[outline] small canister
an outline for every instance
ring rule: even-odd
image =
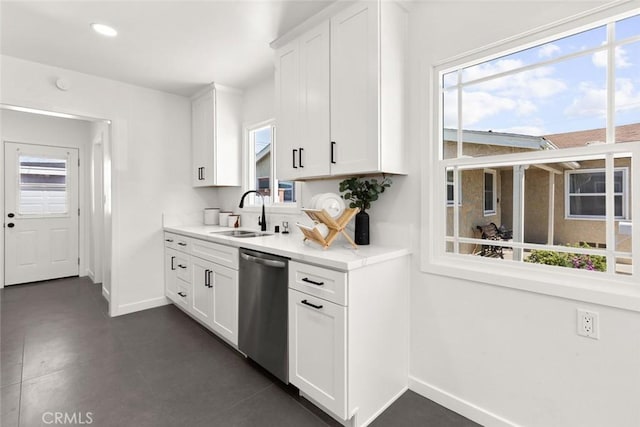
[[[222,210],[219,214],[219,225],[224,227],[228,226],[228,217],[234,213],[228,211],[224,212]]]
[[[240,226],[240,215],[234,214],[228,216],[228,227],[237,228]]]
[[[220,208],[205,208],[204,211],[204,224],[207,225],[218,225],[219,223]]]

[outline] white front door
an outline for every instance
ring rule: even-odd
[[[78,275],[79,270],[78,245],[78,169],[78,149],[5,142],[5,219],[5,285],[9,285]]]

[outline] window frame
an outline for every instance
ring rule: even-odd
[[[571,175],[594,173],[606,173],[606,168],[593,168],[589,169],[567,170],[564,173],[565,178],[564,193],[565,220],[589,220],[602,221],[606,220],[606,215],[571,214],[570,207],[570,197],[577,195],[604,196],[606,199],[606,191],[602,193],[570,193],[570,179]],[[629,167],[613,167],[613,173],[622,172],[622,192],[614,192],[613,197],[622,197],[622,216],[613,215],[616,221],[624,221],[629,219],[629,183],[628,179],[629,175]]]
[[[461,254],[447,254],[446,228],[447,208],[452,207],[454,212],[459,211],[457,205],[438,208],[446,200],[447,180],[442,168],[460,171],[485,167],[496,167],[551,162],[567,157],[589,160],[595,155],[607,156],[606,160],[613,170],[614,157],[627,153],[631,155],[631,170],[636,170],[635,178],[629,177],[631,182],[629,196],[640,201],[640,187],[637,183],[640,175],[640,141],[621,144],[609,144],[603,152],[597,145],[559,150],[563,153],[546,151],[532,152],[528,162],[511,155],[474,158],[463,158],[456,162],[444,160],[441,83],[442,75],[453,70],[488,61],[581,32],[607,23],[624,19],[638,14],[638,9],[622,5],[607,5],[582,13],[436,63],[424,69],[428,75],[423,92],[429,97],[421,111],[431,119],[421,132],[431,148],[424,150],[423,157],[426,167],[422,169],[423,186],[421,248],[420,268],[423,272],[463,280],[606,305],[640,312],[640,287],[634,285],[640,270],[640,231],[638,225],[631,230],[634,276],[607,275],[574,269],[564,269],[543,265],[528,265],[522,262],[514,263],[493,259],[481,259]],[[614,229],[616,219],[611,216],[606,219],[608,229]],[[618,41],[607,40],[607,49],[620,45]],[[608,115],[607,128],[611,126],[613,114]],[[610,114],[615,108],[609,101],[607,107]],[[459,225],[454,222],[453,227],[456,234]],[[614,55],[609,54],[609,62],[613,63]],[[615,82],[609,82],[608,87],[613,89]],[[458,145],[458,154],[462,154],[462,146]],[[613,138],[612,132],[608,132],[608,137]]]
[[[274,194],[274,189],[277,189],[279,181],[276,176],[277,166],[277,129],[275,119],[270,119],[243,125],[243,168],[242,191],[255,190],[254,185],[256,181],[255,162],[255,145],[252,139],[252,132],[271,126],[272,137],[271,142],[270,177],[269,176],[271,193]],[[302,187],[300,181],[293,181],[296,198],[296,202],[274,202],[272,198],[265,206],[268,211],[276,211],[282,213],[300,213],[302,192],[301,191]],[[261,199],[254,194],[249,194],[245,202],[244,212],[260,212],[262,206]]]

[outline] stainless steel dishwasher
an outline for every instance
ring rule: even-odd
[[[239,325],[238,346],[239,350],[284,382],[288,383],[288,276],[288,259],[278,256],[241,248],[240,253],[239,284]]]

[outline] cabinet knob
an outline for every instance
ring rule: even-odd
[[[186,294],[182,292],[178,292],[177,294],[182,297],[186,297],[187,296]]]
[[[172,243],[174,240],[172,239],[165,239],[166,242]]]

